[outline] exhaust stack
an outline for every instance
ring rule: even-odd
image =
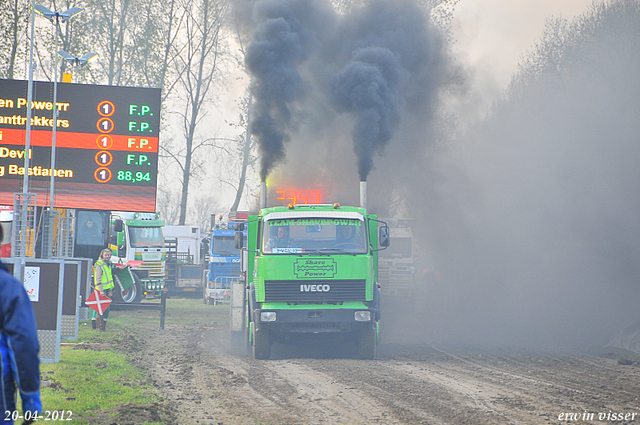
[[[365,181],[361,181],[360,184],[360,205],[361,207],[366,209],[367,207],[367,182]]]
[[[266,182],[261,180],[260,185],[260,208],[262,209],[267,207],[267,189]]]

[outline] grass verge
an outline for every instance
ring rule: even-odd
[[[91,322],[81,322],[78,341],[63,342],[58,363],[45,363],[40,365],[42,381],[41,394],[45,418],[53,419],[53,411],[59,420],[53,422],[80,424],[118,423],[110,420],[126,409],[132,420],[136,415],[131,411],[137,411],[140,424],[152,425],[170,422],[170,409],[163,405],[158,391],[149,380],[145,371],[134,366],[129,361],[127,353],[142,349],[144,344],[136,335],[150,327],[159,326],[159,311],[115,311],[110,313],[107,332],[99,333],[91,329]],[[164,326],[174,325],[185,326],[201,323],[224,322],[228,314],[228,306],[205,306],[201,300],[185,299],[168,299]],[[142,421],[149,417],[151,421]]]

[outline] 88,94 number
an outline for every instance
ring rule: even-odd
[[[131,183],[147,181],[146,182],[151,181],[151,176],[150,172],[144,172],[122,171],[122,170],[117,172],[117,180],[122,181],[133,182]]]
[[[48,410],[40,413],[27,411],[22,416],[17,410],[13,411],[6,410],[5,413],[4,422],[13,421],[17,421],[23,418],[26,424],[34,423],[39,420],[42,421],[72,421],[73,412],[69,410],[58,410],[50,411]]]

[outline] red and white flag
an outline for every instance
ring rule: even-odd
[[[105,295],[101,295],[98,290],[94,290],[88,298],[85,303],[89,307],[94,310],[100,315],[104,313],[112,301],[110,298]]]

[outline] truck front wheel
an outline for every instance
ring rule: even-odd
[[[119,283],[118,283],[114,289],[114,298],[120,302],[129,303],[140,303],[142,296],[142,292],[141,281],[135,273],[132,273],[133,278],[134,282],[128,289],[123,290]]]
[[[270,359],[270,340],[269,331],[266,329],[262,329],[258,330],[254,322],[253,331],[253,355],[255,359],[266,360]]]
[[[376,328],[369,328],[361,331],[359,336],[358,343],[358,359],[372,360],[375,358],[376,344]]]

